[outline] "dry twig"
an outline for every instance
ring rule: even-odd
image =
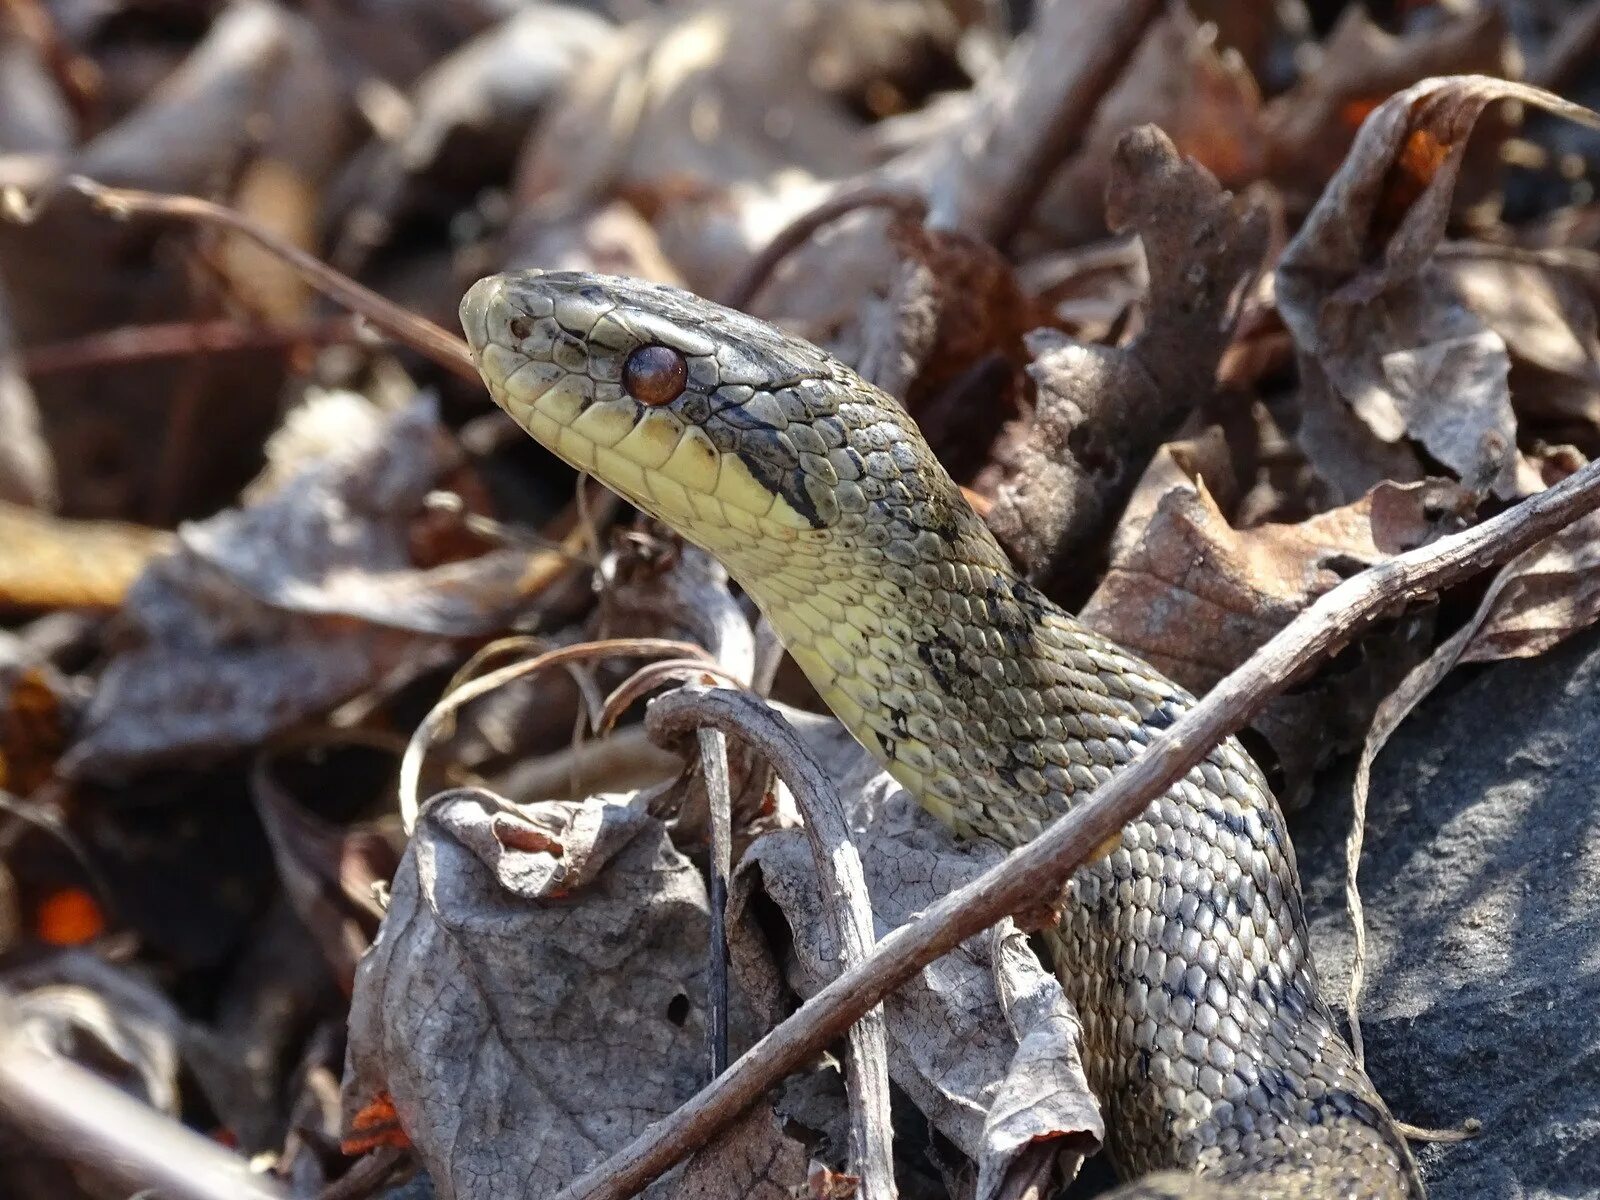
[[[241,1158],[73,1062],[49,1056],[11,1036],[0,1050],[0,1111],[33,1142],[44,1145],[74,1163],[89,1166],[132,1192],[153,1192],[168,1200],[289,1200],[289,1192],[275,1180],[252,1171]]]
[[[368,322],[460,376],[476,382],[480,378],[464,342],[437,325],[402,308],[372,290],[339,273],[285,239],[230,208],[192,196],[159,194],[132,189],[111,188],[77,175],[66,183],[106,212],[119,217],[147,215],[218,226],[246,238],[287,262],[318,290],[365,318]]]
[[[873,917],[859,854],[849,836],[849,827],[838,790],[807,751],[790,725],[761,699],[750,692],[686,687],[655,700],[647,711],[646,726],[660,744],[672,744],[693,729],[699,737],[733,735],[756,747],[790,789],[805,819],[805,831],[825,897],[823,908],[839,951],[841,973],[849,972],[868,957],[874,940]],[[845,1079],[850,1099],[850,1160],[861,1200],[891,1200],[895,1197],[887,1058],[887,1027],[881,1006],[874,1006],[848,1029]]]

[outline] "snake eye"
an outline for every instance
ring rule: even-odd
[[[639,402],[651,406],[660,406],[670,403],[683,393],[687,382],[687,364],[682,354],[668,347],[657,345],[639,347],[629,355],[624,366],[623,383],[629,394]]]

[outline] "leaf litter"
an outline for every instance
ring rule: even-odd
[[[465,286],[511,265],[634,273],[724,297],[825,345],[907,404],[1025,575],[1192,691],[1203,692],[1341,580],[1551,486],[1600,453],[1600,231],[1586,174],[1600,146],[1531,113],[1588,121],[1600,84],[1583,61],[1584,20],[1525,20],[1521,7],[1244,5],[875,3],[395,5],[384,15],[250,0],[214,12],[27,4],[8,14],[0,176],[0,658],[0,996],[17,1036],[118,1083],[205,1136],[254,1156],[288,1196],[551,1195],[679,1107],[707,1080],[712,1000],[725,985],[735,1055],[838,973],[843,954],[800,808],[751,740],[730,739],[728,795],[702,777],[692,743],[659,746],[641,718],[653,694],[765,679],[767,633],[716,563],[579,485],[460,378],[451,336],[337,315],[275,246],[309,250],[415,316],[450,327]],[[859,1048],[813,1063],[650,1191],[679,1196],[1008,1196],[1077,1172],[1105,1132],[1078,1058],[1076,1015],[1014,921],[968,941],[884,1002],[890,1104],[862,1099]],[[1359,748],[1353,880],[1372,760],[1398,724],[1457,666],[1542,654],[1600,616],[1599,530],[1586,518],[1508,565],[1488,585],[1415,600],[1265,709],[1251,740],[1287,807],[1307,803],[1318,773]],[[999,857],[927,819],[826,717],[791,663],[771,686],[809,764],[839,790],[878,939]],[[268,237],[103,209],[65,185],[69,174],[227,203]],[[8,1195],[90,1196],[58,1144],[0,1172]],[[731,821],[730,984],[715,983],[709,842]],[[452,688],[483,656],[545,655],[563,671],[496,671],[504,687]],[[1548,58],[1562,97],[1534,90],[1517,67]],[[434,739],[426,773],[400,767],[420,729]]]

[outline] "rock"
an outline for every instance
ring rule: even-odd
[[[1590,631],[1538,659],[1500,664],[1449,683],[1399,730],[1375,766],[1361,879],[1368,924],[1367,989],[1361,1006],[1368,1067],[1399,1120],[1426,1127],[1455,1127],[1470,1116],[1482,1119],[1483,1133],[1464,1144],[1416,1146],[1432,1200],[1503,1197],[1529,1200],[1600,1192],[1600,724],[1600,634]],[[1324,782],[1320,802],[1294,830],[1325,996],[1342,1005],[1354,946],[1343,902],[1344,841],[1350,814],[1349,768]]]

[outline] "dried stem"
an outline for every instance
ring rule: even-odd
[[[1021,229],[1062,162],[1082,143],[1101,101],[1109,94],[1153,22],[1167,7],[1161,0],[1058,0],[1041,8],[1033,29],[1000,76],[1008,89],[989,109],[990,128],[967,132],[977,149],[962,173],[970,190],[958,203],[957,221],[963,229],[1004,249]]]
[[[292,266],[315,288],[365,318],[368,322],[449,370],[465,378],[478,382],[478,373],[464,341],[431,322],[404,309],[325,264],[278,235],[229,208],[197,197],[107,187],[81,176],[73,176],[67,185],[86,196],[102,210],[118,216],[149,215],[219,226],[246,238]]]
[[[796,219],[774,236],[749,262],[741,274],[728,289],[724,303],[736,309],[745,309],[756,297],[777,265],[806,242],[821,228],[847,214],[865,208],[883,208],[921,222],[926,214],[926,202],[911,193],[880,188],[865,188],[828,199]]]
[[[547,652],[525,661],[512,664],[470,681],[441,698],[414,731],[402,760],[398,785],[400,810],[407,833],[414,829],[420,808],[418,791],[424,756],[432,742],[466,703],[497,688],[550,667],[614,656],[691,656],[708,654],[700,647],[691,643],[655,638],[634,638],[578,643]]]
[[[349,316],[336,316],[284,326],[248,323],[232,318],[183,321],[159,324],[126,326],[24,350],[20,359],[23,372],[31,377],[88,370],[151,359],[244,351],[330,345],[359,341],[361,334],[359,319]]]
[[[69,1060],[51,1057],[11,1035],[0,1049],[0,1113],[28,1140],[77,1165],[86,1166],[133,1193],[152,1192],[168,1200],[289,1200],[289,1190],[274,1179],[251,1171],[246,1161]]]
[[[678,741],[693,729],[703,739],[709,730],[738,737],[761,753],[789,788],[805,819],[805,829],[823,894],[822,910],[839,953],[841,975],[852,970],[869,956],[874,938],[873,917],[859,855],[849,835],[849,827],[838,790],[784,719],[753,692],[687,687],[653,701],[646,715],[646,727],[661,745]],[[858,1195],[864,1200],[891,1200],[895,1197],[887,1060],[887,1029],[881,1006],[874,1006],[849,1028],[846,1053],[846,1083],[849,1095],[851,1171],[859,1178]]]
[[[747,1052],[727,1072],[691,1100],[557,1194],[556,1200],[624,1200],[725,1128],[769,1089],[801,1066],[927,964],[982,929],[1057,892],[1074,870],[1289,683],[1388,612],[1498,565],[1600,505],[1600,462],[1478,526],[1376,565],[1327,593],[1220,683],[1083,804],[979,878],[937,902],[921,918],[890,932],[864,962],[843,972]]]
[[[732,870],[731,796],[726,735],[716,730],[703,728],[697,732],[702,777],[707,797],[712,834],[709,861],[709,990],[711,999],[708,1029],[710,1076],[713,1080],[726,1069],[728,1062],[728,948],[726,932],[726,914],[729,878]]]

